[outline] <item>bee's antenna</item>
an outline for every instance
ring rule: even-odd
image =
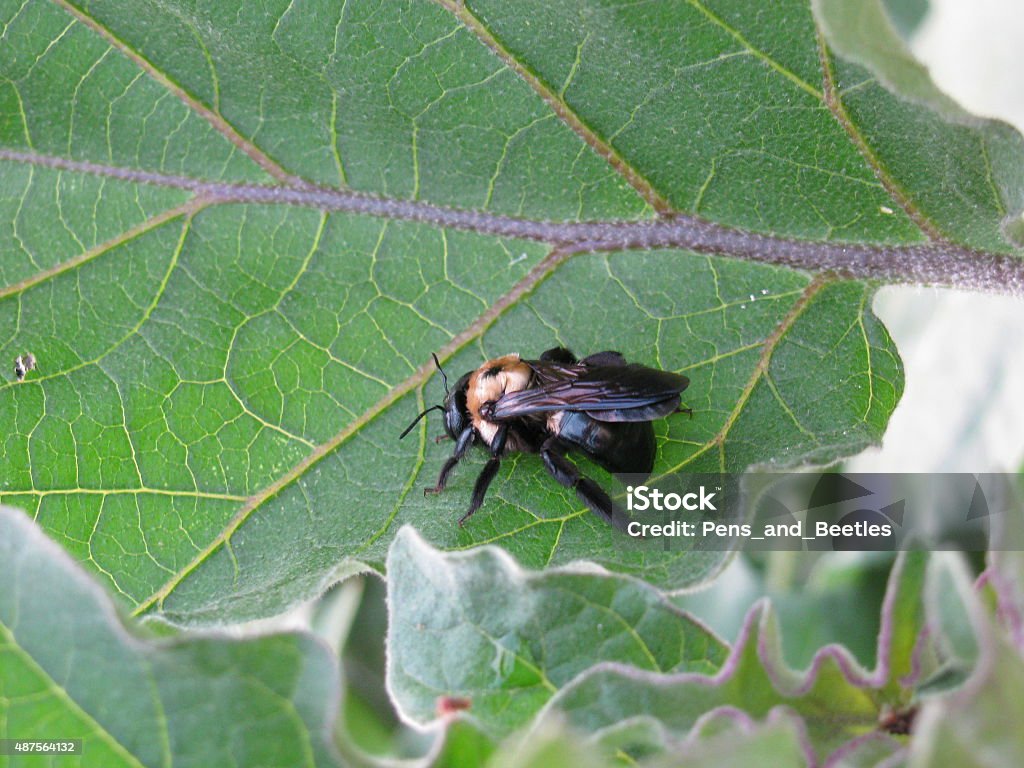
[[[446,396],[449,394],[449,389],[447,377],[440,363],[436,353],[432,353],[433,360],[442,377]]]
[[[417,416],[413,421],[401,434],[399,439],[403,439],[423,417],[433,410],[444,410],[443,405],[435,405],[426,409]]]
[[[399,439],[403,439],[423,417],[433,410],[444,410],[444,405],[435,405],[426,409],[418,415],[410,425],[404,430]],[[431,353],[436,366],[442,377],[446,395],[446,397],[449,393],[449,389],[447,377],[440,363],[436,353]]]

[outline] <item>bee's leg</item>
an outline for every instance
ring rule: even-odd
[[[552,362],[566,364],[575,364],[578,360],[571,351],[563,347],[558,347],[547,350],[540,355],[540,360],[546,362]]]
[[[444,490],[447,480],[449,474],[473,443],[475,435],[473,428],[470,426],[463,430],[456,443],[455,449],[452,455],[444,464],[439,475],[437,483],[434,487],[428,487],[424,488],[424,495],[431,493],[438,493]]]
[[[614,351],[603,351],[583,358],[580,362],[585,365],[604,366],[618,367],[625,366],[626,362],[624,357],[621,353]]]
[[[490,445],[491,457],[486,464],[477,479],[474,488],[470,506],[468,510],[458,521],[460,527],[481,506],[488,488],[498,471],[500,464],[500,457],[504,450],[508,431],[508,425],[501,425]]]
[[[540,450],[540,455],[547,470],[563,486],[574,489],[580,500],[589,508],[610,523],[617,526],[613,515],[614,509],[613,502],[606,492],[594,481],[582,475],[574,463],[565,457],[562,444],[557,437],[552,436],[545,441]]]

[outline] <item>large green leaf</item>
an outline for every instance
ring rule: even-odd
[[[952,657],[963,657],[964,639],[969,635],[970,650],[977,653],[978,658],[970,676],[961,688],[944,696],[934,696],[924,699],[915,724],[915,737],[910,745],[908,765],[912,768],[982,767],[1020,765],[1024,759],[1024,740],[1019,732],[1024,713],[1018,693],[1024,682],[1024,659],[1014,641],[1018,629],[1017,616],[1002,615],[1008,620],[1007,633],[1002,632],[985,610],[962,561],[944,557],[936,562],[929,575],[929,600],[931,611],[939,616],[935,624],[941,631],[942,638]],[[998,592],[1004,612],[1014,597],[1011,582],[1005,579],[1020,563],[1004,562],[993,566],[1000,576],[993,575],[992,584]],[[951,621],[952,609],[959,613],[957,621]]]
[[[336,663],[324,647],[308,635],[287,634],[242,640],[213,635],[161,640],[140,638],[127,629],[104,590],[20,512],[0,506],[0,665],[0,738],[26,740],[82,740],[80,757],[50,755],[51,764],[93,766],[185,766],[240,765],[337,766],[331,743],[340,682]],[[42,764],[30,758],[15,757],[17,764]]]
[[[551,570],[538,574],[524,573],[497,550],[488,547],[471,554],[443,554],[428,546],[411,528],[403,528],[396,538],[388,557],[389,589],[388,687],[405,717],[423,723],[435,718],[435,701],[444,695],[470,699],[472,716],[492,733],[504,734],[527,724],[545,702],[580,674],[598,662],[617,662],[659,672],[682,671],[713,674],[726,658],[726,646],[699,623],[677,609],[646,584],[626,577]]]
[[[570,724],[605,743],[630,750],[665,750],[707,728],[708,719],[717,716],[729,720],[738,711],[745,717],[762,717],[782,709],[799,715],[806,727],[808,748],[817,762],[860,750],[891,752],[899,745],[880,732],[878,723],[887,713],[905,710],[925,672],[916,653],[919,637],[925,625],[922,604],[923,580],[927,558],[922,552],[901,556],[893,569],[882,614],[875,669],[867,671],[840,645],[822,647],[804,670],[794,670],[785,663],[776,621],[769,603],[760,603],[750,612],[726,662],[716,675],[652,672],[613,662],[595,665],[560,689],[551,699],[542,716],[563,715]]]
[[[707,737],[689,742],[675,754],[638,761],[621,753],[615,756],[597,750],[593,744],[587,743],[576,733],[555,727],[551,722],[544,723],[537,730],[517,739],[511,739],[503,745],[488,764],[488,768],[561,768],[565,766],[585,765],[601,768],[626,764],[657,768],[742,768],[753,764],[764,768],[806,768],[810,764],[805,749],[806,736],[793,718],[778,715],[761,724],[742,719],[719,724]],[[868,763],[847,763],[843,768],[855,768]]]
[[[532,356],[559,342],[585,353],[613,347],[644,363],[687,372],[694,418],[659,422],[659,469],[740,470],[753,463],[828,462],[878,440],[903,387],[897,352],[869,308],[873,286],[761,264],[835,265],[859,275],[929,276],[943,245],[923,250],[891,248],[942,236],[970,248],[1008,251],[1000,226],[1022,204],[1020,137],[998,125],[952,123],[881,88],[861,66],[832,58],[805,0],[774,3],[752,11],[748,3],[488,2],[189,2],[0,0],[0,329],[0,362],[31,351],[39,363],[25,381],[0,384],[0,497],[24,509],[136,610],[189,624],[273,614],[359,567],[380,566],[396,529],[409,522],[446,550],[495,540],[532,567],[587,558],[680,588],[719,568],[722,555],[626,556],[605,528],[528,456],[507,461],[480,513],[459,529],[479,457],[457,472],[444,496],[422,499],[448,449],[433,446],[425,426],[400,444],[395,437],[417,411],[441,396],[427,360],[436,349],[456,375],[513,349]],[[728,227],[711,230],[688,213]]]

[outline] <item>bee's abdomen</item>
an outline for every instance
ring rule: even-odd
[[[582,450],[609,472],[649,475],[653,468],[656,449],[653,427],[650,422],[610,422],[598,421],[579,411],[565,411],[561,413],[558,436],[564,441]]]

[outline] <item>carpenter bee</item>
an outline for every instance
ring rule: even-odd
[[[693,413],[681,407],[680,395],[690,381],[683,375],[628,363],[619,352],[605,351],[578,360],[567,348],[554,348],[543,353],[539,360],[525,360],[515,353],[487,361],[479,368],[462,376],[452,389],[436,355],[432,356],[443,380],[446,394],[443,403],[423,410],[401,435],[403,439],[423,417],[435,409],[443,412],[445,433],[455,442],[454,452],[443,466],[435,486],[424,489],[424,493],[440,493],[445,487],[450,473],[472,444],[479,442],[489,449],[490,457],[476,481],[469,509],[458,522],[460,526],[479,508],[505,454],[516,451],[539,453],[547,471],[562,485],[573,489],[585,505],[612,525],[620,527],[611,498],[595,481],[581,475],[577,467],[565,455],[568,450],[579,450],[610,472],[649,475],[653,467],[656,447],[651,420],[677,412]]]

